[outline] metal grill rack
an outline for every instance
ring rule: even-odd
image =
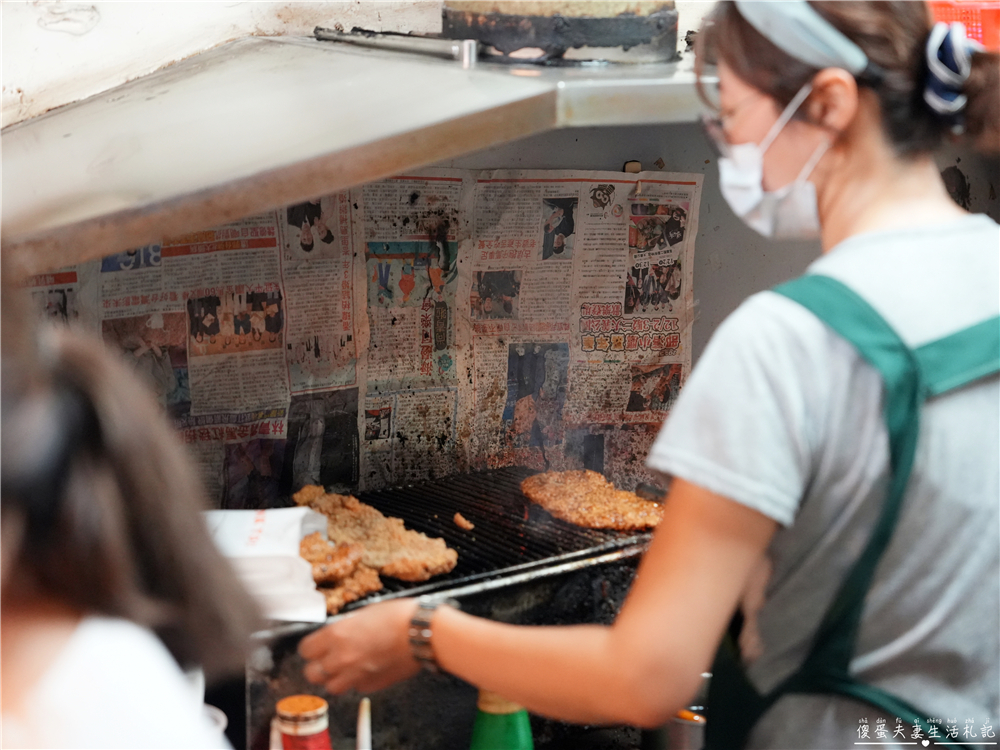
[[[458,563],[453,571],[422,583],[410,583],[383,576],[383,591],[347,605],[333,620],[350,611],[378,601],[427,594],[456,597],[490,591],[643,554],[651,537],[651,532],[634,533],[582,528],[556,518],[528,500],[520,490],[520,481],[536,472],[519,466],[451,476],[431,482],[358,494],[358,498],[387,515],[401,518],[407,527],[441,539],[458,552]],[[313,629],[315,625],[291,624],[256,633],[257,638],[268,639]],[[457,511],[476,526],[471,531],[460,528],[453,520]]]
[[[555,518],[526,498],[520,490],[520,482],[535,471],[520,466],[453,476],[427,483],[359,494],[359,499],[387,515],[402,518],[408,527],[432,536],[441,537],[458,552],[458,563],[453,571],[422,584],[414,584],[383,577],[385,591],[347,606],[344,611],[377,601],[398,597],[441,592],[454,596],[478,592],[639,554],[644,551],[651,535],[583,528]],[[476,526],[471,532],[461,529],[453,521],[456,511]]]

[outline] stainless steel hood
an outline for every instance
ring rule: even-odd
[[[5,129],[0,135],[3,153],[1,246],[12,268],[39,273],[332,192],[550,129],[581,126],[667,123],[693,120],[699,108],[690,63],[564,67],[487,64],[464,70],[459,63],[412,54],[362,48],[304,38],[246,38],[208,51],[102,94]]]

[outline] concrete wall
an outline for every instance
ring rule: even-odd
[[[4,126],[42,113],[51,108],[96,94],[202,51],[238,38],[254,35],[311,35],[315,26],[363,27],[383,31],[430,33],[440,30],[440,2],[435,0],[327,0],[323,2],[180,2],[162,1],[94,2],[6,0],[0,6],[2,17],[2,121]]]

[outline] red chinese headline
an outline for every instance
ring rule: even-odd
[[[352,317],[352,304],[351,297],[352,289],[350,281],[345,278],[341,283],[341,291],[342,295],[340,307],[341,307],[341,313],[340,318],[343,332],[350,332],[352,327],[351,325]]]
[[[256,437],[285,438],[286,424],[284,419],[273,419],[247,424],[189,428],[181,431],[182,440],[186,443],[221,441],[237,441]]]
[[[251,533],[248,539],[248,545],[253,546],[261,540],[266,520],[266,510],[260,509],[254,515]]]
[[[277,247],[276,230],[274,226],[219,229],[193,233],[165,241],[161,253],[165,257],[169,257],[229,250]]]
[[[349,215],[348,211],[344,210],[349,202],[349,198],[346,194],[342,193],[338,195],[338,202],[342,210],[339,211],[339,215],[338,224],[342,240],[342,244],[345,239],[349,236]]]
[[[680,333],[658,334],[638,334],[614,333],[610,335],[581,335],[581,347],[584,352],[599,351],[619,351],[617,352],[648,350],[660,351],[665,350],[676,350],[680,345]]]
[[[479,257],[480,261],[493,260],[507,260],[530,259],[538,246],[538,239],[497,239],[495,240],[479,240],[476,249],[480,251]]]
[[[44,274],[28,277],[25,286],[30,287],[36,287],[71,284],[77,282],[77,273],[73,271],[71,272],[63,272],[48,274]]]

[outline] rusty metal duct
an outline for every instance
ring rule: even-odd
[[[678,15],[671,0],[532,0],[517,2],[498,0],[444,0],[442,36],[454,39],[474,39],[485,46],[486,53],[502,60],[560,61],[669,62],[677,59],[677,39]]]

